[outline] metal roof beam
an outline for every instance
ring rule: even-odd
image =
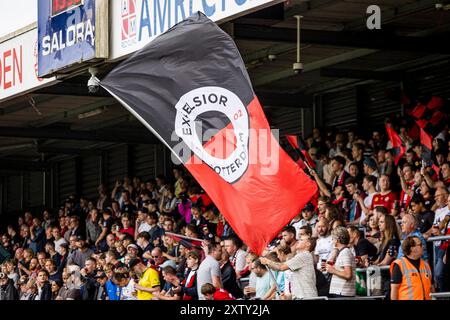
[[[390,72],[377,71],[365,70],[349,69],[328,67],[320,69],[320,76],[325,77],[339,78],[360,79],[374,80],[391,81],[399,81],[403,80],[406,76],[404,72],[398,72],[394,71]]]
[[[0,167],[2,170],[9,171],[48,171],[51,169],[51,165],[49,162],[37,161],[28,161],[13,159],[0,159]]]
[[[156,144],[160,141],[147,130],[127,130],[109,129],[111,130],[104,129],[96,131],[80,131],[55,128],[35,128],[13,127],[0,127],[0,137],[14,137],[40,139],[78,140],[83,141],[100,141],[120,143]]]
[[[449,34],[439,35],[439,38],[435,37],[401,36],[396,35],[391,32],[386,32],[382,30],[360,31],[337,31],[315,30],[301,29],[301,35],[302,43],[306,43],[324,45],[329,45],[343,47],[362,48],[384,50],[392,50],[422,52],[435,53],[442,53],[446,54],[450,53],[450,48],[442,45],[442,40]],[[297,38],[297,30],[292,28],[283,28],[244,24],[235,24],[234,29],[234,35],[235,39],[255,40],[262,41],[295,43]]]

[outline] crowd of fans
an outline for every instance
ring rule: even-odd
[[[420,144],[408,138],[403,130],[400,134],[408,148],[404,157],[395,165],[394,152],[384,134],[375,131],[371,137],[359,137],[353,132],[314,131],[305,141],[316,169],[305,170],[319,185],[318,193],[267,248],[261,258],[248,250],[198,184],[180,168],[172,170],[176,181],[169,183],[162,175],[143,183],[137,178],[118,181],[109,193],[105,185],[99,186],[99,199],[69,197],[58,210],[46,210],[39,214],[25,213],[1,235],[0,252],[0,300],[155,300],[308,299],[320,296],[337,297],[353,297],[360,293],[363,276],[356,268],[391,266],[389,270],[381,269],[379,292],[387,298],[397,299],[409,294],[402,286],[410,263],[420,275],[426,274],[420,293],[412,292],[411,297],[428,298],[430,291],[449,291],[448,241],[426,242],[431,237],[450,233],[450,146],[448,126],[433,141],[434,164],[439,167],[439,173],[422,166]]]

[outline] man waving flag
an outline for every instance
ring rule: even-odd
[[[198,181],[239,236],[255,253],[260,254],[281,229],[297,215],[317,189],[315,184],[280,147],[271,131],[260,104],[253,91],[244,63],[232,39],[202,13],[197,13],[168,30],[114,69],[100,84],[116,98],[169,148]]]

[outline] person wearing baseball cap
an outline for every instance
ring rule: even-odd
[[[78,265],[81,268],[83,268],[85,264],[86,259],[90,257],[94,252],[88,247],[85,236],[83,235],[78,235],[77,237],[76,244],[77,248],[69,257],[67,263],[67,265],[74,264]]]
[[[128,265],[129,269],[135,273],[139,278],[139,282],[135,285],[135,289],[137,289],[137,296],[138,300],[153,300],[153,294],[161,291],[161,286],[158,271],[151,267],[146,267],[140,259],[136,258],[132,258]]]

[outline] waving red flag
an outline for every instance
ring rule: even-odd
[[[203,14],[197,13],[168,30],[114,69],[100,84],[114,96],[169,148],[181,163],[186,167],[207,193],[233,229],[252,251],[261,254],[267,245],[301,210],[318,188],[280,146],[272,133],[261,106],[254,92],[244,63],[232,38]]]
[[[397,165],[400,158],[404,155],[406,151],[406,147],[403,144],[402,140],[389,123],[386,123],[386,128],[388,136],[392,144],[394,152],[394,159],[395,165]]]

